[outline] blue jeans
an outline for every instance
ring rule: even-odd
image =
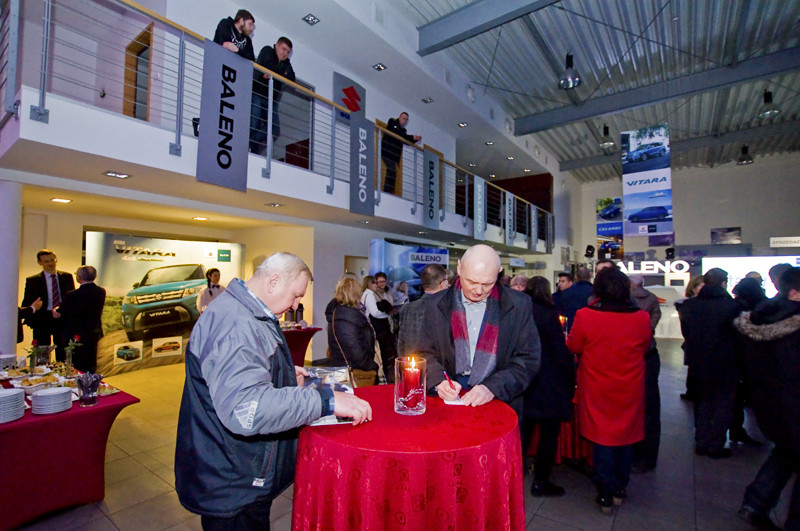
[[[776,446],[758,472],[754,480],[746,489],[742,507],[753,512],[767,517],[779,501],[782,491],[793,475],[800,472],[800,456],[795,455]],[[793,490],[790,503],[789,512],[784,528],[787,531],[795,531],[800,530],[800,481],[796,481]]]
[[[593,480],[598,491],[601,495],[609,496],[626,487],[629,481],[633,455],[632,445],[616,446],[606,446],[594,443],[593,452],[593,457],[595,472]]]

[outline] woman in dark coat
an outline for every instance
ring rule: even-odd
[[[564,488],[551,482],[550,477],[555,461],[561,422],[569,420],[571,416],[576,374],[574,355],[567,349],[564,334],[558,316],[558,312],[553,303],[549,282],[544,277],[538,276],[529,280],[526,289],[532,300],[534,321],[541,340],[541,363],[539,371],[525,392],[522,422],[522,445],[527,453],[535,427],[539,425],[539,438],[534,465],[534,480],[531,487],[531,495],[536,496],[562,496],[565,492]]]
[[[342,365],[349,364],[350,368],[377,372],[377,365],[374,360],[375,356],[375,333],[360,306],[361,288],[357,279],[349,277],[343,277],[337,284],[334,298],[328,305],[325,312],[328,323],[328,342],[331,361],[334,365]]]

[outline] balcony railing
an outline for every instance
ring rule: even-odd
[[[21,109],[15,99],[22,85],[39,88],[39,103],[30,107],[30,119],[48,122],[47,94],[53,94],[128,117],[174,133],[174,141],[164,148],[177,157],[184,142],[193,142],[199,128],[204,37],[128,0],[7,0],[0,15],[0,95],[5,109],[1,124],[29,109]],[[328,192],[350,180],[350,128],[335,117],[347,109],[315,93],[313,85],[302,81],[293,82],[254,64],[254,68],[270,76],[263,80],[267,96],[263,106],[272,105],[273,113],[264,112],[268,122],[259,126],[263,140],[252,150],[265,159],[263,175],[269,177],[273,160],[296,166],[328,178]],[[519,198],[507,202],[508,192],[487,182],[486,223],[505,233],[516,234],[517,241],[534,250],[539,240],[548,241],[553,216]],[[461,215],[465,228],[474,214],[474,174],[441,159],[440,220]],[[412,214],[423,201],[423,149],[401,139],[403,153],[397,169],[397,184],[392,194],[410,201]],[[386,168],[379,155],[382,137],[394,134],[376,125],[375,179],[377,202],[381,201]],[[280,100],[274,98],[276,83],[280,83]]]

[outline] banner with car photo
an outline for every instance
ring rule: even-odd
[[[623,215],[623,205],[621,197],[605,197],[596,200],[596,207],[597,247],[599,259],[622,259],[624,254]]]
[[[623,231],[625,236],[649,236],[673,233],[673,224],[669,132],[668,124],[662,124],[621,133],[621,146],[623,177]]]
[[[387,285],[395,302],[413,301],[421,297],[424,291],[421,284],[420,273],[425,266],[431,264],[440,264],[447,270],[449,261],[449,250],[444,248],[429,247],[391,243],[381,239],[374,239],[370,241],[369,265],[369,274],[374,276],[378,272],[384,272],[387,276]]]
[[[151,367],[181,362],[192,327],[200,315],[196,299],[207,286],[206,272],[212,268],[220,269],[221,285],[225,286],[233,278],[241,275],[244,246],[240,244],[155,238],[103,232],[87,231],[84,235],[86,263],[97,268],[97,284],[106,289],[106,299],[102,319],[104,337],[98,343],[97,372],[106,376]]]

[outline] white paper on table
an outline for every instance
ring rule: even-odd
[[[463,401],[462,402],[461,397],[456,398],[458,399],[452,400],[444,400],[444,403],[448,405],[454,405],[461,406],[465,405]]]

